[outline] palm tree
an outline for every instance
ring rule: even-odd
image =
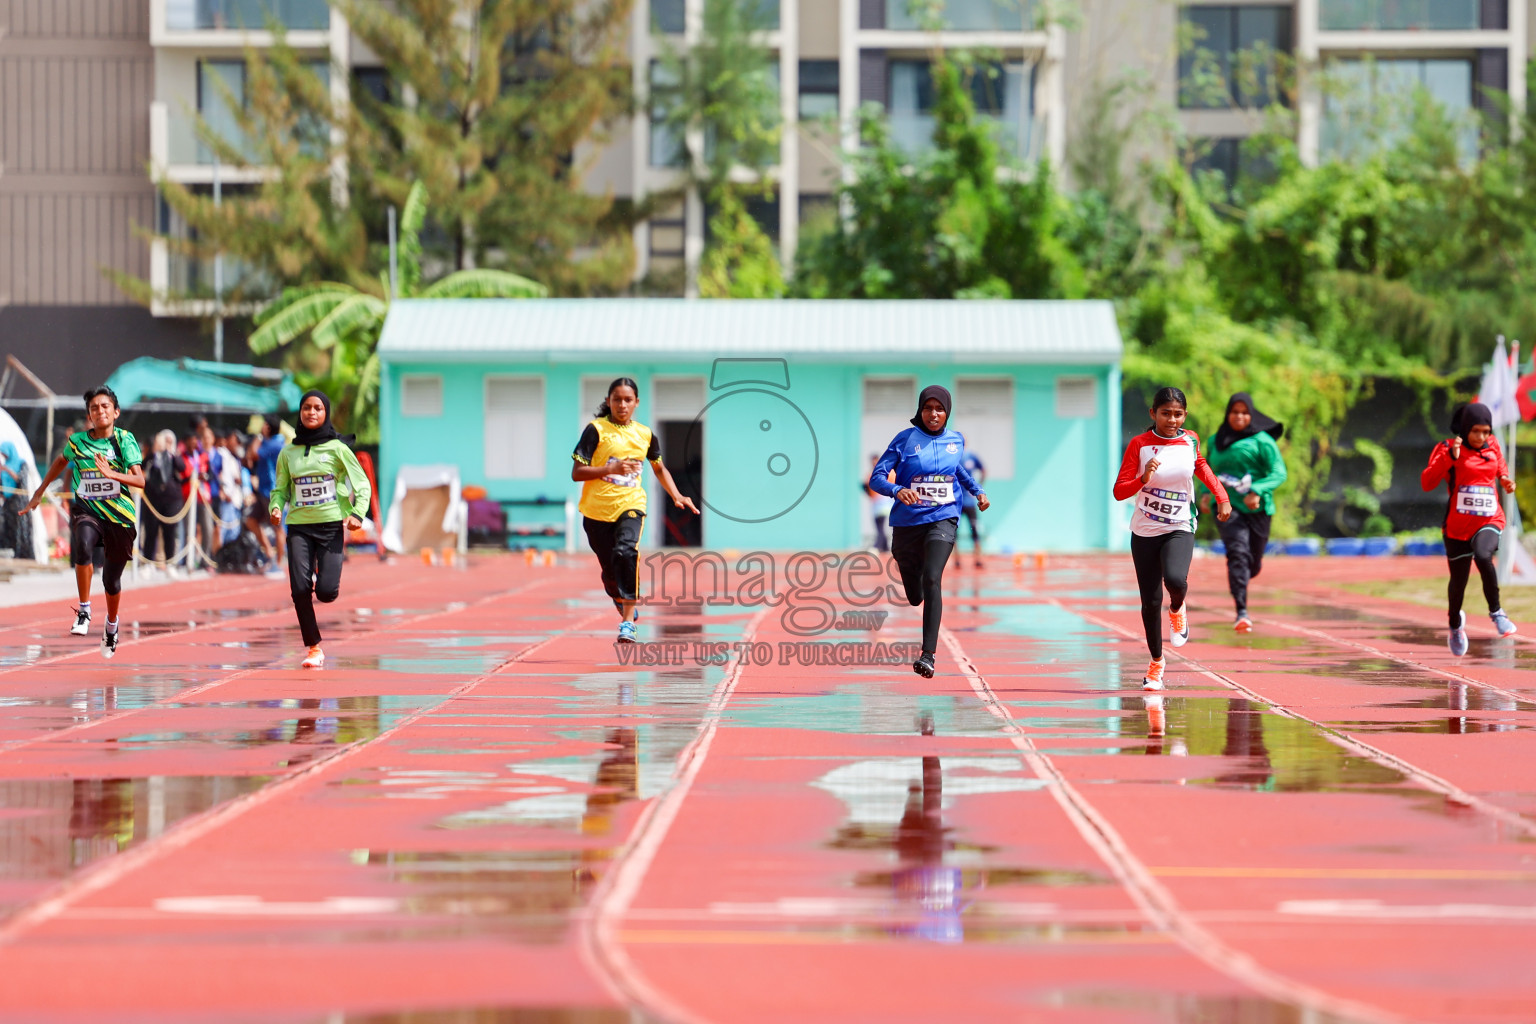
[[[371,440],[377,433],[377,394],[379,379],[377,344],[393,298],[540,298],[549,294],[543,285],[507,271],[476,269],[458,271],[422,288],[420,232],[426,217],[428,197],[424,186],[416,181],[409,192],[401,218],[397,293],[392,297],[388,276],[381,273],[379,288],[362,289],[334,281],[289,288],[255,315],[256,330],[247,343],[254,354],[263,354],[286,345],[307,334],[317,349],[330,353],[329,369],[316,384],[325,389],[360,439]]]

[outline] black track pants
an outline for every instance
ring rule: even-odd
[[[612,522],[583,517],[583,527],[590,546],[600,563],[602,580],[606,593],[617,605],[621,602],[635,602],[638,598],[638,550],[645,514],[631,510],[621,514],[620,518]]]
[[[1142,618],[1148,649],[1153,659],[1162,658],[1162,590],[1166,587],[1170,600],[1170,608],[1176,610],[1183,607],[1188,590],[1188,575],[1194,548],[1194,534],[1183,530],[1151,537],[1132,534],[1131,551],[1140,593]]]
[[[1229,588],[1238,614],[1247,612],[1248,583],[1260,574],[1271,527],[1271,516],[1263,512],[1240,513],[1235,511],[1226,523],[1218,522],[1217,527],[1225,546]]]
[[[316,524],[289,524],[287,530],[290,588],[304,643],[308,648],[320,644],[321,638],[313,603],[316,599],[325,604],[338,599],[343,562],[345,537],[342,521]]]
[[[1471,540],[1456,540],[1446,536],[1445,541],[1450,577],[1448,588],[1449,624],[1451,629],[1459,629],[1464,597],[1473,564],[1477,567],[1490,613],[1501,609],[1501,599],[1497,575],[1496,557],[1502,533],[1495,527],[1485,527],[1477,532]]]
[[[913,526],[897,526],[892,529],[891,552],[899,570],[907,599],[912,606],[924,606],[922,651],[935,653],[942,616],[942,573],[956,544],[958,519],[952,518],[928,524]]]

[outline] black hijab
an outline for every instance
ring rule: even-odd
[[[952,412],[952,399],[948,389],[938,385],[930,385],[923,389],[918,400],[917,413],[909,422],[931,436],[939,435],[929,431],[923,423],[921,414],[924,406],[929,399],[937,399],[946,413],[945,429],[949,424],[948,417]]]
[[[1492,427],[1491,411],[1485,404],[1475,402],[1460,404],[1453,410],[1451,418],[1451,430],[1471,449],[1467,437],[1473,427],[1479,425]]]
[[[1216,433],[1214,443],[1217,450],[1225,450],[1238,440],[1261,433],[1268,433],[1277,442],[1283,435],[1283,425],[1258,410],[1249,393],[1240,392],[1232,395],[1228,402],[1221,424]],[[1229,419],[1232,408],[1239,403],[1245,404],[1250,413],[1250,422],[1247,428],[1239,433],[1230,426]]]
[[[312,430],[305,427],[301,416],[297,422],[294,443],[304,446],[306,457],[312,447],[329,441],[338,439],[350,446],[355,442],[355,435],[342,435],[337,432],[332,421],[330,399],[319,389],[311,389],[302,395],[299,405],[302,410],[304,401],[311,397],[317,397],[323,404],[325,411],[325,420],[317,427]]]

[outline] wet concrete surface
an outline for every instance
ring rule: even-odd
[[[139,624],[108,664],[51,609],[9,608],[0,624],[0,1020],[603,1022],[620,1020],[1321,1022],[1334,1020],[1533,1021],[1536,1012],[1536,680],[1527,679],[1536,647],[1479,637],[1467,659],[1451,660],[1432,613],[1327,591],[1334,560],[1273,559],[1255,592],[1256,635],[1231,634],[1219,560],[1196,561],[1192,644],[1172,658],[1167,692],[1139,689],[1146,658],[1127,558],[1054,558],[1045,569],[950,569],[939,676],[925,681],[901,665],[801,663],[780,607],[646,608],[640,633],[688,653],[650,666],[623,662],[611,642],[612,618],[586,558],[549,568],[489,557],[457,570],[353,560],[339,604],[322,609],[328,667],[304,673],[285,588],[227,579],[165,586],[124,600]],[[919,616],[902,606],[878,629],[816,638],[839,643],[915,641]],[[694,657],[695,650],[750,640],[746,656]]]

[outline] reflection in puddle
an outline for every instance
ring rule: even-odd
[[[1245,699],[1150,696],[1143,699],[1147,717],[1126,720],[1126,735],[1146,737],[1143,747],[1122,750],[1127,754],[1173,754],[1228,758],[1228,765],[1215,776],[1186,780],[1189,785],[1287,792],[1320,792],[1365,788],[1374,789],[1402,787],[1405,795],[1424,796],[1424,791],[1411,787],[1401,773],[1348,752],[1317,727],[1305,721],[1273,714],[1263,706]]]
[[[1054,1009],[1090,1009],[1113,1012],[1115,1020],[1155,1021],[1170,1024],[1347,1024],[1343,1019],[1320,1011],[1248,995],[1211,996],[1188,993],[1137,991],[1121,989],[1076,989],[1055,991],[1038,997],[1037,1001]]]
[[[0,822],[0,879],[0,918],[81,867],[155,838],[176,822],[258,789],[270,780],[264,776],[156,776],[134,779],[120,778],[0,780],[0,806],[6,810]]]

